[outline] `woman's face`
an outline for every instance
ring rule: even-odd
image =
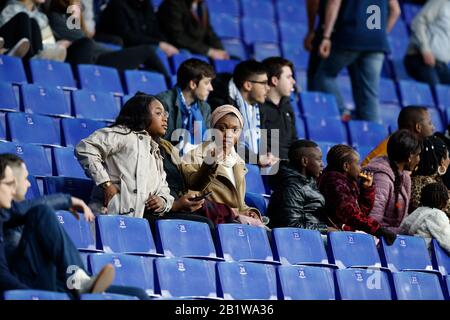
[[[214,129],[218,129],[218,135],[216,138],[217,143],[221,141],[224,149],[229,150],[236,145],[239,139],[242,130],[241,125],[238,118],[232,114],[228,114],[221,118],[215,125]]]
[[[153,137],[163,137],[167,131],[167,127],[168,113],[164,108],[162,104],[158,100],[154,100],[148,105],[149,112],[151,115],[151,121],[150,125],[147,129],[147,132]]]
[[[361,169],[359,164],[360,160],[359,154],[357,152],[353,152],[350,158],[351,160],[347,162],[344,168],[345,174],[347,177],[353,180],[357,180],[360,173]]]
[[[440,162],[440,166],[443,166],[446,170],[450,164],[450,160],[449,153],[447,150],[446,153],[444,157],[445,158],[442,158]]]
[[[411,154],[409,158],[409,162],[405,165],[404,170],[410,171],[413,172],[417,167],[420,161],[420,156],[421,152],[419,152],[415,154]]]

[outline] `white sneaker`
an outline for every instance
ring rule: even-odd
[[[52,47],[46,48],[39,52],[35,57],[42,59],[58,61],[64,61],[66,58],[67,52],[66,48],[59,46],[56,46]]]
[[[24,38],[23,38],[17,42],[13,48],[11,48],[7,54],[10,56],[18,57],[19,58],[23,58],[28,52],[30,48],[30,42],[28,39]]]
[[[89,293],[99,293],[103,292],[110,286],[114,279],[115,275],[115,270],[112,264],[106,264],[101,270],[98,274],[90,278],[83,269],[79,268],[73,276],[73,280],[78,284],[78,288],[76,288],[80,294]]]

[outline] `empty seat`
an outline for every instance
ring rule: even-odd
[[[328,244],[331,255],[330,256],[331,262],[336,264],[341,269],[353,267],[374,267],[381,268],[382,264],[376,247],[374,237],[371,235],[363,233],[347,232],[330,232],[328,235]]]
[[[29,60],[31,77],[33,83],[36,84],[48,86],[56,86],[72,88],[76,88],[76,83],[72,71],[70,64],[62,62],[50,60],[34,59]]]
[[[8,113],[6,117],[10,135],[11,141],[21,143],[28,143],[55,146],[60,146],[61,144],[59,123],[58,119],[53,119],[49,117],[35,114],[17,113]]]
[[[279,48],[278,44],[264,43],[254,43],[253,47],[254,57],[256,60],[261,61],[267,58],[277,56],[281,56],[280,48]]]
[[[246,163],[247,172],[245,176],[246,184],[246,191],[254,193],[263,194],[267,193],[266,192],[265,186],[261,175],[259,167],[257,165],[247,164]]]
[[[301,117],[297,117],[296,115],[295,121],[296,133],[298,138],[301,139],[306,139],[306,134],[305,125],[303,120]]]
[[[92,189],[94,184],[91,180],[65,177],[50,177],[48,176],[44,178],[44,194],[68,193],[83,200],[88,204],[90,199]]]
[[[229,60],[213,60],[213,63],[216,73],[222,73],[226,72],[229,73],[233,73],[235,67],[239,62],[239,60],[231,59]]]
[[[297,69],[306,70],[308,65],[309,54],[310,53],[305,50],[304,49],[300,43],[286,42],[283,41],[281,44],[282,51],[285,58],[291,61],[294,65],[295,69]]]
[[[419,105],[431,107],[435,106],[431,91],[429,85],[425,83],[415,82],[417,81],[399,80],[399,86],[402,103],[403,107],[410,105]]]
[[[382,103],[384,104],[380,104],[380,111],[379,113],[383,124],[389,126],[390,131],[391,133],[397,130],[398,126],[397,122],[399,113],[400,113],[401,109],[402,108],[398,105],[394,104],[386,104]]]
[[[112,284],[114,285],[136,287],[145,290],[148,295],[156,297],[160,295],[155,293],[154,269],[153,262],[154,258],[150,257],[128,255],[122,254],[90,254],[88,260],[92,274],[96,274],[107,264],[112,264],[115,269],[115,277]]]
[[[27,168],[30,174],[36,176],[52,176],[52,168],[50,163],[46,155],[44,148],[41,146],[24,143],[2,142],[0,145],[0,153],[8,153],[15,154],[23,159],[27,166]]]
[[[338,288],[338,295],[341,300],[392,300],[392,293],[389,282],[387,273],[379,270],[365,269],[347,269],[343,270],[336,270],[335,272]]]
[[[96,120],[111,121],[115,120],[118,115],[120,111],[118,106],[112,93],[102,92],[92,92],[84,90],[79,90],[72,93],[73,100],[74,112],[77,118],[83,118]]]
[[[89,179],[85,174],[74,153],[74,149],[71,147],[67,147],[65,148],[53,148],[53,158],[55,166],[56,175],[59,176],[76,178],[85,179]]]
[[[379,91],[379,101],[383,103],[393,103],[398,104],[400,103],[395,86],[395,84],[393,80],[384,78],[380,78]]]
[[[109,67],[94,65],[88,65],[80,64],[76,66],[78,71],[78,76],[80,83],[81,88],[91,91],[99,91],[106,92],[123,93],[123,91],[118,72],[116,69]]]
[[[21,87],[24,110],[27,113],[34,113],[55,116],[71,117],[70,107],[67,103],[63,90],[55,87],[47,87],[31,84],[26,84]]]
[[[437,275],[428,273],[418,272],[395,272],[392,274],[397,300],[444,300],[442,289]]]
[[[155,72],[151,72],[138,70],[126,70],[124,73],[127,89],[128,94],[134,95],[138,91],[153,95],[167,90],[167,86],[165,80],[164,75]]]
[[[0,55],[0,82],[19,83],[27,83],[27,80],[24,68],[22,62],[20,58],[4,55]]]
[[[172,72],[173,74],[177,74],[177,70],[178,70],[180,65],[185,61],[191,58],[192,57],[190,53],[189,52],[185,50],[181,50],[178,54],[172,55],[170,58],[172,68]]]
[[[298,1],[276,1],[275,6],[276,4],[276,9],[277,13],[278,21],[283,21],[296,23],[300,22],[306,24],[307,22],[307,17],[305,3]]]
[[[384,140],[389,133],[386,125],[379,124],[379,123],[360,120],[352,120],[348,122],[348,126],[350,135],[350,139],[354,147],[363,146],[371,146],[375,147],[383,140]]]
[[[408,24],[410,24],[416,15],[421,11],[422,7],[422,6],[416,4],[408,3],[403,3],[402,6],[403,11],[402,9],[403,16],[405,20]]]
[[[319,92],[309,92],[301,92],[299,101],[301,106],[303,115],[306,117],[311,117],[311,116],[327,118],[340,118],[340,113],[336,101],[335,97],[333,95]]]
[[[219,279],[219,295],[223,297],[226,300],[244,300],[248,299],[269,300],[277,300],[277,288],[275,267],[270,265],[244,262],[218,262],[216,266]]]
[[[208,0],[207,3],[209,11],[210,12],[218,13],[222,13],[237,17],[241,16],[240,15],[240,7],[239,0]]]
[[[83,215],[80,215],[80,220],[77,220],[72,213],[67,211],[60,210],[56,212],[56,214],[58,220],[65,230],[78,250],[89,252],[97,252],[95,241],[90,226],[89,222],[85,220]]]
[[[35,198],[40,197],[41,195],[36,179],[33,175],[29,175],[28,178],[29,183],[30,181],[30,188],[28,189],[26,194],[25,197],[26,200],[31,200]]]
[[[10,290],[3,293],[5,300],[70,300],[68,295],[65,293],[40,290]]]
[[[118,294],[106,293],[99,293],[97,294],[85,294],[81,295],[81,300],[139,300],[139,298],[134,296]]]
[[[241,26],[243,33],[243,39],[246,44],[251,44],[257,42],[278,43],[278,33],[277,28],[274,22],[255,18],[245,17],[241,19]]]
[[[450,255],[445,251],[442,248],[439,244],[435,239],[433,239],[431,245],[432,259],[432,263],[435,270],[440,270],[441,274],[446,275],[450,274]]]
[[[106,126],[105,122],[101,121],[86,119],[62,119],[61,121],[62,131],[66,147],[75,147],[83,139],[87,137],[95,131]]]
[[[156,222],[157,235],[156,242],[160,252],[163,252],[165,256],[170,257],[202,258],[220,260],[217,256],[210,230],[206,223],[186,220],[181,220],[163,219]]]
[[[241,0],[242,16],[268,20],[271,21],[275,20],[275,10],[273,4],[271,0]]]
[[[217,227],[219,239],[219,250],[226,261],[249,261],[280,264],[278,263],[280,262],[274,261],[272,253],[265,229],[260,227],[238,224],[219,224]]]
[[[382,239],[380,250],[380,255],[382,260],[383,266],[388,267],[392,272],[405,271],[429,271],[433,272],[433,269],[428,250],[424,239],[420,237],[398,235],[393,245],[389,246],[386,243],[384,239]]]
[[[109,253],[126,253],[144,255],[149,255],[160,256],[162,255],[157,253],[151,230],[147,220],[146,219],[114,215],[103,215],[96,218],[97,248]]]
[[[4,82],[0,82],[0,110],[3,111],[19,111],[19,104],[16,97],[14,89],[12,84]]]
[[[274,251],[275,259],[280,261],[283,264],[321,265],[330,266],[324,246],[322,238],[319,232],[315,230],[311,230],[287,227],[285,228],[274,228],[272,231],[274,246]]]
[[[218,37],[223,38],[240,38],[241,34],[240,25],[240,18],[236,17],[226,14],[218,13],[211,13],[210,16],[210,21],[213,28]]]
[[[168,298],[175,297],[204,298],[208,298],[217,299],[216,277],[214,267],[215,262],[203,260],[183,258],[161,258],[155,260],[155,271],[157,275],[157,287],[162,297]]]
[[[247,60],[248,56],[246,49],[244,45],[241,41],[240,39],[224,39],[223,38],[222,43],[225,49],[230,55],[233,58],[237,58],[243,60]]]
[[[436,89],[437,98],[438,102],[438,105],[441,110],[445,110],[450,107],[450,85],[436,85],[435,89]]]
[[[279,266],[277,269],[281,290],[280,294],[284,300],[335,300],[335,291],[332,271],[326,268],[306,266]]]
[[[389,46],[391,51],[389,55],[392,59],[397,59],[402,60],[406,53],[407,53],[408,45],[409,40],[408,37],[404,38],[393,37],[392,35],[388,35],[388,40]]]
[[[284,20],[280,20],[278,23],[280,37],[282,42],[289,43],[302,43],[304,37],[307,32],[307,26],[303,24],[290,22]]]
[[[306,117],[305,120],[310,140],[324,142],[328,142],[336,144],[347,144],[347,138],[345,129],[344,125],[340,119],[327,118],[311,117]]]

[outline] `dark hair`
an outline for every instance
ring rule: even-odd
[[[132,98],[128,100],[122,108],[119,114],[114,123],[111,127],[122,125],[130,129],[130,131],[142,131],[146,129],[150,126],[151,122],[151,114],[149,110],[149,105],[154,101],[158,101],[155,97],[141,92],[137,92]]]
[[[290,68],[293,73],[294,71],[294,66],[292,62],[288,60],[281,57],[270,57],[263,60],[262,63],[266,69],[269,82],[270,85],[273,85],[271,81],[272,77],[280,78],[280,77],[282,73],[282,68],[286,66]]]
[[[304,140],[297,140],[292,143],[289,148],[288,154],[288,158],[291,163],[295,163],[303,154],[303,150],[301,149],[308,148],[314,148],[319,146],[314,142],[309,140],[302,139]]]
[[[417,170],[414,173],[414,175],[427,176],[434,175],[437,171],[440,165],[441,160],[446,159],[448,150],[446,144],[439,138],[435,136],[431,136],[423,139],[422,144],[423,144],[419,162]]]
[[[421,191],[421,205],[432,208],[436,208],[441,210],[445,208],[449,199],[448,190],[444,184],[440,182],[434,182],[436,183],[431,183],[423,187]]]
[[[429,110],[425,107],[421,106],[407,106],[403,108],[402,108],[398,116],[398,120],[397,121],[399,130],[404,129],[413,130],[415,129],[415,125],[423,120],[423,114]]]
[[[257,75],[267,74],[266,68],[262,63],[255,60],[247,60],[239,63],[235,68],[233,74],[233,80],[238,89],[242,88],[245,81],[249,81],[252,76]]]
[[[353,155],[357,154],[356,150],[349,146],[341,144],[333,146],[328,152],[326,159],[327,159],[327,171],[334,171],[343,172],[344,163],[352,160]]]
[[[210,64],[203,61],[195,58],[191,58],[183,62],[179,67],[177,71],[177,86],[183,90],[187,88],[191,80],[198,84],[202,78],[206,77],[213,78],[215,77],[215,73],[213,68]]]
[[[7,153],[3,153],[5,154],[0,154],[0,158],[6,161],[7,165],[11,167],[11,168],[16,167],[20,167],[24,162],[24,160],[15,154]]]
[[[7,160],[3,157],[0,156],[0,180],[4,179],[5,175],[5,170],[8,165],[8,164]]]

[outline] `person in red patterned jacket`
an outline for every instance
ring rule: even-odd
[[[325,198],[325,207],[330,225],[338,230],[349,231],[353,231],[360,230],[378,237],[384,236],[387,243],[391,244],[395,241],[396,235],[390,231],[382,227],[378,221],[368,215],[373,208],[375,197],[375,187],[373,184],[373,175],[368,172],[362,172],[359,163],[360,158],[358,153],[350,147],[345,145],[334,145],[327,154],[327,166],[323,174],[318,181],[318,186],[320,191]]]

